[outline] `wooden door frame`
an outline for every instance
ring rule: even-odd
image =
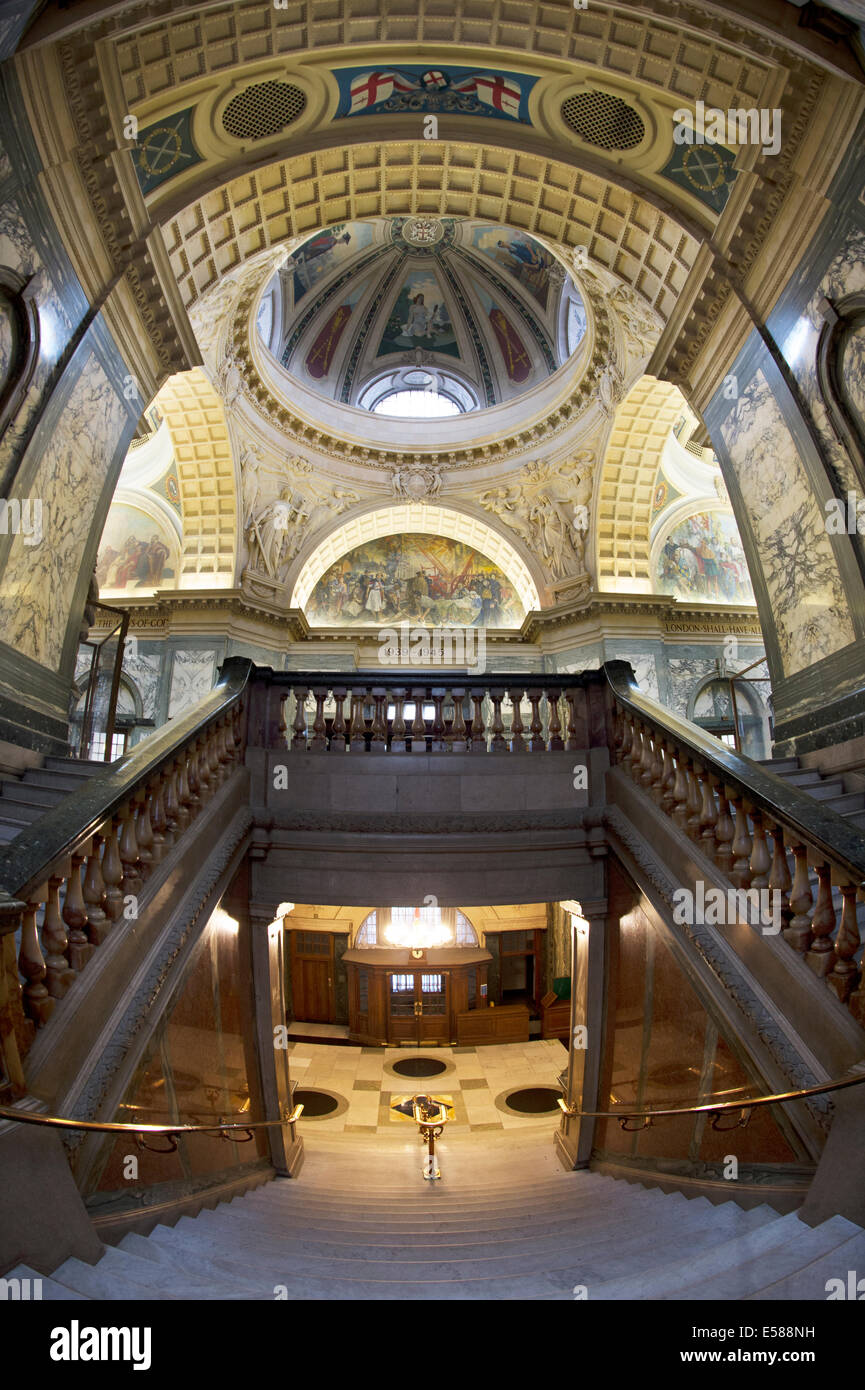
[[[329,1017],[326,1021],[332,1023],[335,1019],[335,973],[334,969],[335,955],[334,950],[335,934],[330,932],[315,932],[316,937],[326,937],[328,941],[328,955],[298,952],[296,940],[305,929],[301,928],[291,928],[287,934],[291,936],[290,953],[290,962],[292,986],[293,1015],[297,1020],[297,1011],[295,1005],[295,994],[297,979],[295,965],[298,959],[327,963],[329,983],[328,990],[328,1011]]]

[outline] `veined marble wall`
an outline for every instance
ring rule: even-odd
[[[865,119],[860,138],[834,180],[830,195],[832,206],[812,244],[771,313],[767,326],[787,366],[780,365],[756,330],[703,414],[718,452],[751,571],[775,692],[777,750],[787,754],[814,750],[865,735],[865,716],[857,693],[865,683],[865,536],[827,531],[827,501],[864,491],[852,457],[836,436],[820,391],[816,353],[823,321],[822,299],[839,300],[865,289]],[[865,397],[865,356],[857,337],[843,362],[844,379],[853,398]]]
[[[31,450],[38,456],[26,489],[16,485],[12,494],[37,500],[41,507],[42,541],[32,545],[33,536],[14,536],[0,579],[0,633],[7,644],[52,671],[60,671],[72,595],[92,533],[94,517],[116,452],[116,443],[128,421],[128,411],[94,352],[90,355],[68,398],[56,427],[37,431]]]
[[[798,452],[797,446],[763,370],[757,370],[720,426],[747,512],[774,621],[783,675],[793,675],[853,642],[856,636],[838,564],[825,525],[826,518]]]

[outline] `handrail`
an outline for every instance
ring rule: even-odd
[[[221,1120],[215,1124],[181,1124],[172,1126],[151,1124],[137,1124],[118,1122],[99,1122],[76,1120],[66,1117],[50,1116],[0,1105],[0,1119],[10,1120],[14,1122],[64,1129],[74,1129],[92,1132],[173,1135],[197,1132],[209,1133],[238,1130],[246,1131],[256,1129],[292,1125],[298,1121],[304,1109],[303,1103],[299,1103],[280,1120],[234,1122]]]
[[[0,898],[21,896],[44,882],[53,864],[91,834],[121,807],[138,785],[166,767],[176,755],[178,748],[192,740],[239,698],[255,667],[247,658],[231,657],[222,665],[220,679],[210,692],[185,715],[153,734],[104,772],[97,773],[75,794],[73,823],[70,828],[69,808],[63,801],[48,810],[33,827],[24,831],[7,847],[0,852]]]
[[[703,1113],[717,1116],[727,1111],[738,1111],[749,1116],[752,1109],[773,1104],[780,1104],[828,1093],[865,1083],[865,1071],[860,1075],[838,1079],[807,1088],[737,1101],[691,1104],[683,1107],[663,1108],[649,1108],[600,1112],[587,1111],[570,1108],[561,1096],[557,1102],[564,1115],[570,1118],[611,1118],[622,1122],[631,1119],[648,1118],[650,1125],[653,1118]]]
[[[635,683],[630,663],[614,660],[604,666],[610,688],[617,699],[642,720],[648,720],[659,726],[677,744],[711,765],[715,775],[757,810],[767,812],[773,820],[784,822],[790,828],[803,833],[812,846],[824,853],[828,861],[841,865],[860,886],[865,882],[865,838],[854,829],[846,819],[742,754],[734,752],[692,723],[681,718],[640,691]]]

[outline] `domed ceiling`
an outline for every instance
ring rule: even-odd
[[[315,234],[294,251],[267,286],[258,309],[257,327],[261,340],[284,370],[329,400],[385,414],[440,415],[483,409],[511,400],[543,382],[577,351],[586,331],[586,308],[572,279],[551,253],[527,233],[470,219],[416,216],[345,223]]]

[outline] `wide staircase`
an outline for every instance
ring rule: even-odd
[[[48,811],[80,791],[96,773],[107,770],[104,762],[79,760],[70,758],[47,757],[41,767],[27,769],[21,777],[4,777],[0,783],[0,845],[10,844],[24,831]]]
[[[441,1181],[423,1181],[420,1144],[362,1136],[305,1139],[307,1154],[301,1181],[278,1179],[174,1226],[156,1225],[147,1237],[129,1233],[94,1266],[70,1258],[43,1285],[43,1298],[103,1300],[419,1300],[826,1299],[825,1281],[865,1265],[865,1231],[838,1215],[812,1230],[793,1213],[782,1216],[764,1204],[746,1211],[730,1200],[719,1204],[631,1184],[589,1171],[565,1172],[554,1155],[548,1132],[529,1136],[467,1136],[440,1143]],[[11,1275],[40,1277],[21,1265]]]
[[[823,774],[819,770],[802,767],[800,760],[795,758],[761,760],[760,765],[792,786],[821,802],[824,806],[842,816],[861,831],[865,829],[865,790],[847,790],[843,774]]]

